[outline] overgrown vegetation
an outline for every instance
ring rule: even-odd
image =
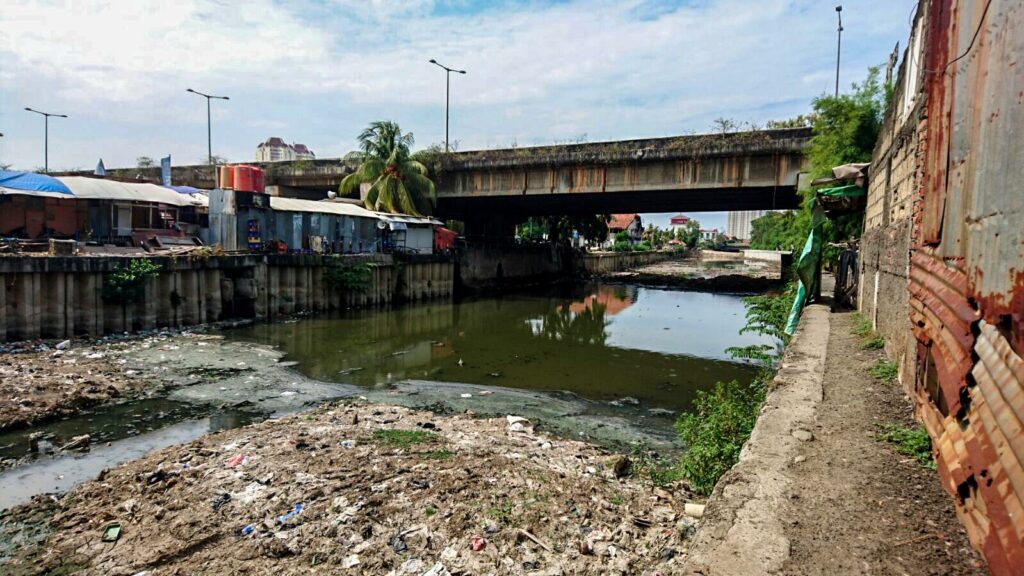
[[[890,424],[884,427],[884,432],[879,435],[879,439],[893,444],[896,451],[901,454],[912,457],[922,466],[934,470],[936,466],[931,449],[931,440],[926,430],[920,426],[909,428],[896,424]]]
[[[743,444],[749,436],[756,421],[759,406],[764,398],[764,386],[758,381],[747,384],[741,384],[735,380],[727,383],[717,382],[711,391],[698,391],[693,408],[681,416],[676,423],[677,432],[686,446],[686,451],[680,462],[680,471],[695,492],[709,495],[720,477],[736,463]]]
[[[687,448],[679,463],[679,471],[696,493],[709,494],[719,478],[738,461],[740,450],[752,431],[769,383],[773,377],[778,359],[789,337],[784,331],[788,315],[795,293],[795,286],[791,283],[781,293],[746,297],[747,323],[740,333],[752,332],[776,338],[777,346],[757,345],[727,349],[732,356],[755,361],[762,368],[750,383],[730,382],[717,382],[711,391],[698,391],[692,409],[682,414],[676,422],[676,430]]]
[[[365,262],[343,262],[338,259],[332,259],[324,268],[324,281],[330,288],[354,292],[364,292],[370,287],[372,276],[372,266]]]
[[[800,118],[797,124],[812,123],[814,133],[807,152],[812,178],[831,176],[832,167],[850,163],[869,162],[879,133],[886,106],[886,91],[879,79],[879,67],[871,67],[864,82],[853,85],[851,91],[837,96],[821,95],[812,102],[813,112],[807,117]],[[803,198],[802,207],[797,211],[782,213],[774,212],[752,221],[751,246],[758,249],[800,249],[811,229],[814,189],[801,190]],[[824,261],[831,261],[839,251],[829,243],[842,242],[861,233],[864,216],[860,213],[828,219],[823,227]]]
[[[147,258],[133,258],[125,265],[117,266],[113,271],[104,277],[102,293],[103,300],[109,303],[131,304],[142,300],[145,293],[145,286],[148,279],[158,276],[161,267]]]
[[[896,379],[898,375],[898,366],[894,363],[884,359],[880,359],[868,370],[871,376],[880,381],[890,381]]]

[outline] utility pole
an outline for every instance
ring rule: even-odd
[[[450,91],[450,72],[456,72],[462,74],[466,74],[466,70],[459,70],[450,68],[441,64],[432,58],[429,62],[440,67],[446,71],[446,102],[445,125],[445,153],[449,152],[449,113]]]
[[[39,114],[44,116],[44,172],[48,174],[48,121],[50,117],[68,118],[68,116],[63,114],[56,114],[43,112],[27,107],[24,110]]]
[[[215,186],[219,188],[219,172],[214,162],[212,152],[212,132],[211,109],[210,103],[211,99],[216,99],[229,100],[229,97],[212,95],[207,94],[188,88],[186,91],[206,98],[208,122],[208,162],[213,168],[213,174]]]
[[[835,84],[835,97],[838,97],[839,93],[839,80],[840,66],[841,44],[841,37],[843,30],[842,21],[841,19],[842,5],[837,5],[835,8],[838,20],[837,37],[836,75]]]

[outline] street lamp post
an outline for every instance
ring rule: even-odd
[[[44,172],[48,173],[48,121],[50,117],[68,118],[68,116],[63,114],[53,114],[40,111],[27,107],[24,110],[44,116]]]
[[[838,20],[837,37],[837,46],[836,69],[835,92],[835,97],[838,97],[839,91],[840,56],[841,52],[841,36],[843,29],[841,17],[842,5],[837,5],[835,8]]]
[[[208,161],[211,166],[213,166],[214,174],[214,182],[216,187],[219,187],[219,172],[213,160],[212,149],[212,131],[211,110],[210,103],[211,99],[216,99],[229,100],[229,97],[212,95],[207,94],[188,88],[186,91],[206,98],[208,122]]]
[[[433,59],[432,58],[429,62],[440,67],[446,71],[446,104],[445,127],[445,149],[446,153],[449,152],[449,112],[450,90],[450,73],[455,72],[462,74],[466,74],[466,70],[459,70],[447,67]]]

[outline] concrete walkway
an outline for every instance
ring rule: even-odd
[[[941,489],[936,473],[897,453],[877,437],[885,424],[912,426],[912,406],[897,382],[877,382],[868,373],[869,368],[884,355],[879,351],[864,351],[853,332],[853,314],[831,313],[824,305],[809,306],[787,353],[751,438],[745,446],[740,461],[716,487],[687,564],[687,574],[743,576],[769,574],[802,575],[902,574],[955,575],[987,573],[954,514],[951,498]]]

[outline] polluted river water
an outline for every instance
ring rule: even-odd
[[[450,412],[472,411],[482,415],[520,414],[557,434],[622,447],[639,440],[666,453],[678,449],[672,426],[675,416],[690,405],[696,392],[724,380],[749,380],[757,369],[729,357],[727,347],[771,343],[766,337],[738,333],[746,321],[742,296],[656,289],[627,284],[588,284],[544,294],[520,294],[369,310],[231,329],[216,335],[180,335],[149,342],[126,354],[125,367],[163,384],[155,395],[109,406],[33,428],[0,434],[0,457],[18,459],[16,465],[0,474],[0,511],[39,494],[65,491],[121,462],[212,432],[298,411],[332,399],[351,398]],[[92,451],[37,456],[27,453],[29,433],[41,433],[43,452],[79,434],[92,435]]]

